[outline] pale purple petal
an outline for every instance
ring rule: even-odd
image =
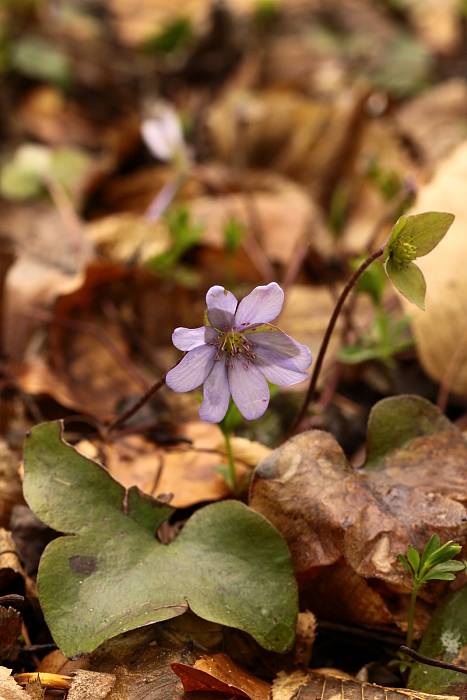
[[[312,359],[311,351],[308,347],[298,342],[280,330],[271,330],[245,333],[245,337],[252,343],[255,354],[259,357],[262,351],[269,352],[266,360],[293,370],[304,371],[310,366]],[[272,351],[274,354],[274,360],[271,355]]]
[[[159,104],[156,109],[154,115],[150,118],[144,120],[141,126],[141,131],[145,144],[154,156],[163,161],[168,161],[172,159],[176,153],[183,145],[183,136],[179,119],[177,114],[169,105]]]
[[[222,286],[217,285],[210,288],[207,293],[206,298],[208,317],[211,324],[215,327],[221,329],[227,329],[232,327],[235,312],[238,303],[236,297]]]
[[[188,351],[205,344],[206,327],[202,325],[202,327],[191,329],[180,327],[175,329],[172,335],[172,341],[175,347],[182,351]]]
[[[253,364],[246,365],[241,358],[233,362],[233,363],[228,369],[228,378],[233,400],[243,417],[248,420],[253,420],[258,418],[264,414],[268,406],[269,400],[269,390],[267,382],[261,371]]]
[[[276,365],[263,364],[262,362],[257,362],[256,365],[260,370],[268,381],[279,386],[288,386],[293,385],[308,379],[308,373],[289,369]]]
[[[215,360],[216,348],[210,345],[202,345],[189,351],[177,365],[166,374],[166,384],[173,390],[177,392],[191,391],[201,385],[205,380],[212,368]]]
[[[292,359],[286,357],[275,349],[258,347],[255,348],[255,363],[269,382],[273,383],[279,386],[289,386],[305,380],[309,377],[306,372],[299,370]]]
[[[280,286],[275,282],[271,282],[270,284],[257,287],[239,303],[235,316],[235,326],[240,329],[253,324],[260,323],[267,323],[277,318],[281,312],[284,300],[284,293]]]
[[[215,423],[222,421],[228,409],[230,397],[230,390],[227,375],[227,370],[224,358],[215,362],[213,367],[203,386],[203,400],[199,412],[200,418],[205,421]]]

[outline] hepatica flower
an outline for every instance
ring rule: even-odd
[[[231,396],[244,418],[254,420],[263,415],[269,404],[269,382],[282,386],[292,385],[307,378],[306,369],[311,365],[311,351],[304,345],[300,344],[271,324],[281,312],[285,294],[276,282],[263,286],[259,286],[239,302],[233,294],[220,286],[212,286],[207,293],[207,325],[195,329],[175,328],[172,339],[175,346],[187,354],[166,376],[166,384],[176,392],[189,391],[203,385],[203,401],[200,408],[200,417],[207,422],[220,422],[226,414]]]

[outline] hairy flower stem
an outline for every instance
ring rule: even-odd
[[[224,429],[223,432],[225,440],[226,448],[226,452],[228,468],[228,484],[231,489],[233,495],[238,495],[238,488],[236,472],[235,464],[231,441],[231,435],[230,431]]]
[[[341,312],[343,306],[349,294],[355,286],[358,280],[363,273],[375,260],[383,255],[386,246],[381,246],[378,250],[371,254],[355,271],[345,286],[341,293],[331,316],[321,344],[311,377],[310,382],[304,401],[297,417],[290,430],[289,434],[294,434],[298,429],[307,412],[308,407],[313,397],[322,367],[325,355],[337,321]]]

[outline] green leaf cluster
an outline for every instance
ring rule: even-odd
[[[431,252],[442,239],[454,220],[454,214],[439,212],[427,212],[416,215],[405,215],[400,217],[393,228],[384,252],[385,269],[389,278],[399,292],[421,309],[425,308],[426,283],[422,271],[414,262],[416,258],[424,256]]]
[[[433,580],[439,580],[450,581],[454,580],[456,573],[465,570],[465,562],[453,559],[462,550],[462,546],[450,540],[442,545],[438,535],[434,534],[427,543],[421,553],[411,545],[408,546],[406,554],[400,554],[398,559],[404,568],[406,572],[412,576],[414,589],[418,590],[427,582]]]

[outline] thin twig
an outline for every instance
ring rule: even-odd
[[[165,384],[165,375],[151,386],[149,388],[132,407],[128,409],[120,416],[115,419],[108,427],[108,431],[109,433],[115,430],[126,422],[138,412],[143,405],[147,403],[152,396]]]
[[[290,433],[292,434],[296,431],[306,414],[309,405],[313,397],[328,346],[335,326],[341,311],[342,307],[351,291],[362,274],[375,260],[383,255],[385,246],[382,246],[367,258],[355,271],[345,286],[338,299],[325,332],[315,363],[309,386],[301,409],[291,429]]]
[[[453,671],[465,674],[467,674],[467,668],[450,663],[430,658],[423,655],[404,645],[400,645],[400,651],[417,661],[426,665]]]

